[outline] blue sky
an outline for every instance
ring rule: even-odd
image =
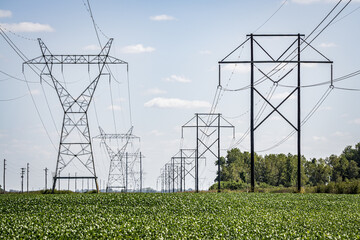
[[[144,155],[144,185],[155,188],[160,169],[179,149],[182,125],[194,116],[195,112],[209,112],[218,82],[217,63],[267,20],[277,9],[282,8],[256,33],[298,33],[309,34],[338,1],[328,0],[289,0],[285,2],[276,0],[238,1],[234,0],[172,1],[140,1],[91,0],[90,2],[96,23],[104,34],[98,33],[103,45],[109,36],[114,38],[111,55],[129,62],[129,73],[134,134],[141,137],[141,149]],[[99,52],[99,46],[90,16],[85,6],[86,1],[45,1],[5,0],[0,2],[0,25],[15,44],[30,58],[40,56],[41,52],[36,39],[40,37],[54,54],[93,54]],[[44,167],[54,172],[57,152],[52,145],[40,121],[26,84],[0,73],[0,158],[8,160],[7,189],[20,189],[20,168],[30,163],[30,189],[43,188]],[[303,154],[307,157],[325,157],[331,154],[340,154],[344,147],[359,142],[360,111],[357,107],[360,92],[334,89],[315,114],[303,127]],[[357,30],[360,18],[359,1],[352,1],[337,20],[342,19],[330,26],[311,44],[334,62],[334,77],[342,76],[359,69],[360,63],[357,46],[360,36]],[[110,99],[110,84],[112,89],[116,127],[118,133],[126,132],[130,127],[126,68],[122,66],[111,66],[118,81],[103,79],[94,95],[99,123],[106,132],[115,132]],[[25,76],[29,83],[30,90],[45,126],[54,145],[58,146],[62,117],[61,108],[54,89],[42,84],[29,68],[25,68]],[[236,92],[224,92],[216,112],[221,112],[236,128],[237,141],[246,131],[249,123],[249,91]],[[261,150],[270,147],[285,137],[292,130],[277,115],[256,133],[256,149]],[[2,38],[0,48],[0,70],[22,79],[22,61]],[[246,85],[249,80],[249,72],[245,66],[229,66],[222,69],[222,78],[226,83],[235,69],[227,88],[234,89]],[[65,67],[64,75],[74,93],[80,90],[88,80],[87,68]],[[315,64],[304,68],[303,83],[310,84],[329,80],[329,69]],[[309,112],[329,86],[306,89],[302,93],[303,117]],[[95,140],[94,147],[96,168],[100,179],[106,181],[109,161],[104,151]],[[214,160],[209,157],[201,172],[201,188],[206,188],[213,182],[215,170]],[[285,143],[265,153],[296,152],[296,140],[293,136]],[[95,111],[92,105],[89,112],[92,137],[99,134]],[[337,87],[360,88],[358,76],[338,83]],[[283,107],[290,119],[295,119],[295,100]],[[195,147],[194,135],[186,132],[183,147]],[[273,96],[273,102],[279,101],[290,89],[277,89]],[[277,51],[285,47],[275,40],[264,44]],[[231,133],[224,132],[222,149],[226,149],[231,141]],[[249,149],[249,140],[247,137],[239,146],[243,151]],[[266,93],[272,85],[266,84],[260,88]],[[51,114],[45,101],[49,102]],[[244,59],[248,49],[244,48]]]

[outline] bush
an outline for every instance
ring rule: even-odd
[[[221,184],[221,189],[234,190],[242,190],[250,188],[250,185],[246,183],[242,182],[227,181],[223,181],[219,183]],[[209,189],[210,190],[217,190],[218,188],[218,183],[214,183]]]
[[[360,192],[360,180],[351,180],[353,181],[341,182],[331,182],[327,185],[320,185],[316,187],[316,192],[319,193],[324,193],[343,194],[359,194]]]

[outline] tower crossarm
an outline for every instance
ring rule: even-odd
[[[128,63],[122,60],[111,56],[103,55],[43,55],[27,61],[23,63],[26,64],[126,64]]]

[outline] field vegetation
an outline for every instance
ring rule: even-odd
[[[360,195],[306,194],[300,194],[242,193],[230,192],[228,193],[205,193],[143,194],[139,193],[97,194],[6,194],[0,195],[0,238],[5,239],[49,238],[54,239],[103,239],[107,238],[164,239],[266,239],[360,239]]]

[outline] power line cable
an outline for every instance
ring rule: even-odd
[[[252,32],[255,33],[265,25],[278,11],[286,4],[288,0],[285,0],[275,12],[262,24],[254,31]]]
[[[301,126],[303,126],[314,114],[319,108],[325,100],[329,95],[333,88],[331,87],[329,87],[324,93],[315,105],[311,110],[305,117],[301,122]],[[265,152],[273,149],[279,146],[285,142],[293,136],[297,131],[295,130],[291,131],[286,137],[274,145],[268,148],[257,151],[258,152]]]
[[[29,94],[25,94],[17,97],[5,99],[0,99],[0,102],[8,102],[20,99],[28,95]]]
[[[3,30],[4,29],[0,28],[0,33],[5,40],[9,45],[24,62],[28,60],[29,60],[26,56],[12,41],[6,34]],[[37,106],[34,98],[32,93],[28,82],[26,78],[25,73],[23,73],[26,84],[37,113],[44,129],[45,130],[48,137],[55,150],[57,150],[54,144],[46,127],[42,118],[39,110]],[[29,65],[29,66],[37,75],[41,77],[41,75],[31,66],[33,65]],[[39,70],[36,66],[35,67]],[[46,82],[48,81],[43,80]]]
[[[25,80],[11,75],[1,70],[0,69],[0,73],[1,73],[9,77],[8,79],[12,79],[22,82],[26,82]],[[37,83],[39,82],[32,81],[28,81],[28,83]],[[6,80],[1,80],[4,81]]]

